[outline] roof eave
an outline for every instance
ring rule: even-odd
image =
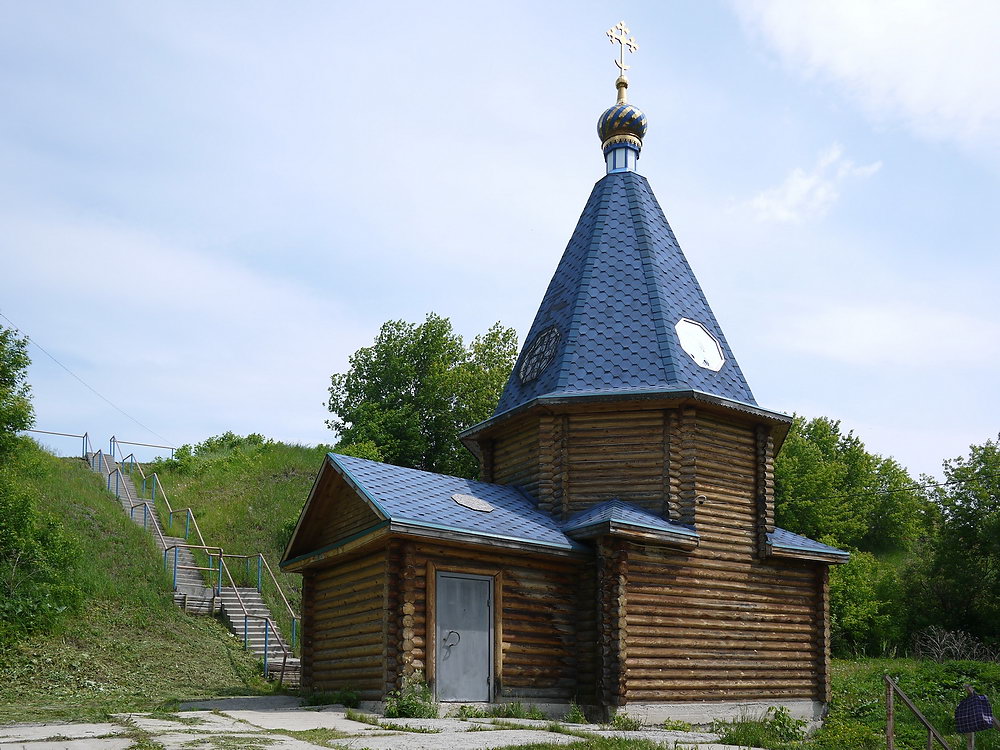
[[[475,532],[430,523],[402,519],[391,521],[389,529],[392,533],[407,536],[446,541],[467,545],[480,545],[487,544],[491,547],[498,547],[535,554],[541,553],[559,556],[581,557],[589,555],[589,550],[569,538],[566,545],[555,544],[522,538]]]
[[[843,564],[848,562],[850,558],[850,553],[840,551],[827,553],[822,551],[788,546],[781,546],[767,543],[767,553],[769,557],[811,561],[829,564]]]
[[[539,407],[564,405],[580,403],[596,403],[622,401],[690,401],[716,406],[760,419],[774,425],[776,450],[784,439],[793,420],[791,415],[765,409],[754,405],[692,389],[666,390],[642,390],[586,392],[555,392],[535,397],[517,406],[493,416],[488,419],[461,432],[459,437],[471,450],[477,439],[488,433],[496,426]]]
[[[701,541],[696,534],[674,533],[662,530],[641,527],[631,524],[608,520],[591,524],[566,532],[567,536],[576,539],[592,539],[604,536],[611,536],[661,545],[686,550],[695,549]]]

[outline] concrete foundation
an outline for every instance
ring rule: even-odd
[[[805,720],[812,724],[822,721],[826,712],[826,703],[809,700],[776,700],[766,702],[694,702],[670,703],[630,704],[619,708],[614,713],[624,713],[639,719],[646,725],[657,725],[668,719],[684,721],[695,726],[704,726],[715,720],[730,720],[742,717],[760,717],[771,707],[785,707],[793,717]]]

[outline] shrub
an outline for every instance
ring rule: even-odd
[[[939,663],[948,660],[967,660],[987,662],[1000,662],[1000,647],[985,644],[971,634],[961,631],[953,631],[934,626],[930,626],[915,633],[912,639],[912,649],[915,657],[930,659]]]
[[[401,690],[391,692],[386,696],[384,716],[388,718],[438,718],[438,705],[434,702],[432,693],[420,672],[416,672],[412,676],[404,678]]]
[[[64,617],[78,609],[84,599],[78,572],[79,549],[55,519],[37,511],[30,495],[10,470],[0,470],[0,646],[4,646],[24,635],[52,631]]]
[[[731,721],[716,721],[712,723],[712,731],[721,735],[720,743],[756,747],[771,747],[781,743],[799,740],[804,737],[807,721],[793,718],[786,707],[771,707],[763,715],[755,716],[744,714]]]
[[[575,724],[583,724],[587,723],[587,717],[579,705],[574,702],[571,702],[570,707],[564,718],[564,722]]]
[[[693,728],[691,724],[687,722],[668,718],[663,721],[660,727],[665,730],[672,731],[690,732]]]
[[[608,725],[609,728],[622,731],[642,731],[643,725],[641,720],[626,713],[616,713],[611,719]]]

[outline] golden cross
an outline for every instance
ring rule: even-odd
[[[630,32],[624,21],[621,22],[607,31],[607,35],[612,43],[618,43],[620,46],[620,58],[614,62],[619,67],[622,77],[630,66],[625,64],[624,59],[624,55],[627,47],[629,52],[636,52],[639,46],[634,39],[629,36]]]

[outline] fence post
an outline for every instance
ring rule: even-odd
[[[173,583],[174,589],[176,592],[177,586],[178,555],[179,550],[177,546],[174,546],[174,552],[173,575]]]
[[[143,507],[144,511],[143,516],[143,526],[144,530],[148,530],[147,524],[148,522],[148,504],[144,504]]]
[[[887,717],[886,734],[887,750],[895,750],[894,735],[894,702],[893,687],[891,679],[887,676],[885,677],[886,685],[886,695]]]
[[[265,680],[268,676],[268,668],[269,646],[269,627],[268,629],[269,622],[266,618],[264,621],[264,672]]]
[[[156,492],[158,481],[158,476],[154,473],[152,476],[152,483],[151,500],[155,502],[156,496]]]
[[[291,625],[291,648],[294,652],[296,646],[297,638],[297,619],[293,614]]]
[[[121,474],[120,469],[116,469],[115,476],[115,493],[117,498],[121,498],[120,488],[120,484]]]
[[[185,529],[185,540],[188,540],[190,528],[191,514],[191,508],[187,508],[187,513]]]
[[[262,593],[262,564],[263,560],[262,553],[258,553],[257,576],[257,589],[258,593]]]

